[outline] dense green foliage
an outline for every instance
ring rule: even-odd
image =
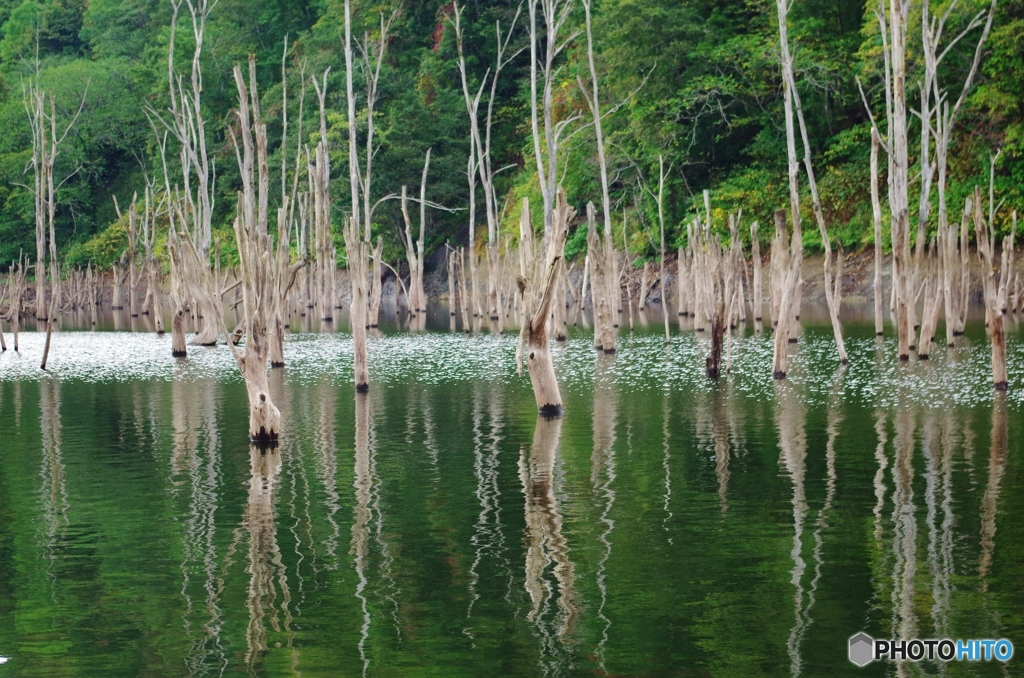
[[[595,4],[595,36],[604,110],[612,110],[605,122],[618,230],[625,214],[635,254],[652,254],[658,226],[650,194],[660,153],[671,170],[667,185],[666,216],[672,243],[706,187],[712,191],[717,224],[736,209],[764,223],[786,199],[784,133],[774,4],[759,0],[604,0]],[[155,135],[143,107],[166,108],[170,2],[153,0],[0,0],[0,235],[0,261],[10,261],[21,249],[34,253],[31,194],[18,184],[31,183],[29,126],[22,99],[22,83],[35,67],[37,49],[42,86],[54,93],[59,120],[69,120],[87,87],[85,110],[57,157],[56,180],[72,175],[58,192],[57,248],[79,265],[105,246],[83,244],[115,222],[113,195],[126,204],[148,177],[160,174]],[[280,173],[282,48],[288,39],[289,173],[295,158],[302,72],[312,78],[330,67],[328,93],[335,220],[340,223],[348,198],[342,0],[280,0],[272,3],[220,0],[211,17],[204,54],[204,103],[217,174],[216,226],[227,240],[239,177],[227,131],[236,97],[230,68],[256,54],[273,155],[271,171]],[[466,239],[468,124],[457,67],[449,3],[405,2],[390,36],[376,118],[379,149],[374,161],[373,202],[399,191],[404,183],[415,193],[426,148],[433,149],[427,197],[459,212],[430,211],[428,245]],[[867,117],[855,82],[859,76],[876,113],[882,111],[881,48],[873,2],[798,0],[791,11],[790,36],[829,226],[846,247],[870,242]],[[1024,207],[1024,0],[1001,0],[980,75],[965,108],[951,151],[950,209],[978,183],[987,183],[989,154],[1002,147],[996,178],[997,192],[1009,207]],[[506,227],[513,234],[519,198],[529,196],[539,205],[529,118],[528,50],[503,71],[495,105],[494,166],[509,168],[498,175],[497,192],[507,200]],[[467,4],[464,18],[471,80],[478,83],[494,60],[494,21],[508,27],[517,9],[513,3],[484,0]],[[564,149],[564,183],[573,204],[601,200],[592,130],[583,127]],[[556,83],[556,115],[563,120],[578,110],[590,119],[577,84],[588,79],[585,36],[578,33],[566,52]],[[953,49],[939,78],[955,100],[979,33],[976,29]],[[374,214],[376,231],[390,244],[385,255],[396,259],[400,214],[395,201],[384,201]],[[389,3],[354,0],[354,36],[372,35]],[[191,55],[191,27],[183,8],[175,69],[183,74]],[[947,33],[952,37],[987,1],[965,0],[954,9]],[[316,141],[315,97],[310,86],[304,100],[302,135],[309,143]],[[910,85],[919,69],[919,13],[910,20]],[[519,17],[513,48],[526,46],[526,10]],[[357,73],[360,125],[365,126],[363,77]],[[807,228],[807,245],[813,248],[818,233]],[[584,245],[579,237],[570,239],[570,254]],[[582,30],[581,5],[570,20]],[[917,95],[911,85],[908,105],[914,109]]]

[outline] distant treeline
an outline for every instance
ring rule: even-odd
[[[753,0],[604,0],[594,4],[595,40],[610,171],[617,238],[625,220],[630,250],[636,257],[654,256],[658,239],[654,203],[647,189],[657,181],[659,154],[669,168],[665,206],[670,245],[682,241],[687,218],[704,205],[700,192],[710,188],[716,226],[725,228],[729,211],[770,225],[772,211],[787,202],[786,159],[775,7]],[[53,93],[56,115],[70,120],[88,86],[85,108],[60,151],[54,174],[59,181],[56,237],[59,253],[70,264],[110,265],[125,243],[112,198],[125,204],[161,171],[156,135],[143,105],[166,109],[171,0],[0,0],[0,262],[34,252],[33,202],[30,190],[31,137],[21,87],[38,67],[42,87]],[[205,34],[203,98],[217,177],[215,225],[231,257],[230,225],[240,182],[228,131],[237,100],[230,68],[256,54],[274,173],[280,173],[282,57],[287,39],[289,138],[301,131],[314,147],[320,125],[311,86],[302,99],[302,77],[321,76],[327,67],[332,176],[331,191],[338,244],[349,191],[342,32],[344,6],[340,0],[219,0]],[[857,80],[877,115],[884,110],[881,45],[875,3],[850,0],[795,0],[789,21],[796,76],[817,161],[823,205],[836,240],[849,249],[872,241],[868,159],[870,127]],[[459,76],[450,3],[406,0],[391,31],[375,119],[380,151],[374,159],[374,200],[419,185],[424,153],[432,148],[428,199],[451,208],[466,208],[469,124]],[[989,155],[1003,149],[995,170],[995,187],[1006,225],[1011,209],[1024,206],[1024,0],[1001,0],[976,85],[969,96],[951,149],[949,205],[960,205],[976,184],[988,185]],[[514,236],[522,196],[540,206],[530,127],[528,48],[503,69],[495,96],[492,150],[497,194],[508,202],[503,232]],[[557,117],[569,123],[562,183],[572,204],[601,203],[595,142],[580,84],[589,78],[585,39],[578,35],[564,55],[554,99]],[[505,28],[517,21],[511,51],[526,47],[527,12],[512,0],[467,1],[463,17],[470,81],[479,82],[495,57],[495,22]],[[468,211],[428,211],[427,247],[466,239]],[[939,79],[956,94],[973,56],[976,33],[968,33],[946,58]],[[374,230],[386,240],[385,258],[398,259],[401,217],[397,201],[384,201],[375,213]],[[373,35],[389,2],[354,0],[354,36]],[[921,20],[911,9],[907,106],[913,108],[920,62]],[[990,4],[983,0],[959,0],[945,28],[950,39]],[[181,13],[175,73],[188,72],[191,32],[186,13]],[[570,233],[567,256],[585,250],[585,228]],[[365,95],[361,73],[355,88],[360,112]],[[806,246],[813,250],[820,236],[805,228]],[[568,20],[582,28],[581,3]],[[946,10],[945,1],[932,7],[933,14]]]

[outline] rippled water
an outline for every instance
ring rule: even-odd
[[[980,326],[928,362],[897,363],[894,340],[876,341],[869,325],[848,323],[850,366],[837,370],[830,327],[810,323],[793,349],[787,383],[770,379],[771,341],[749,330],[731,342],[729,376],[711,384],[702,376],[707,339],[674,323],[669,346],[655,317],[622,334],[617,356],[595,354],[588,330],[576,327],[553,355],[568,413],[560,421],[538,418],[527,378],[514,372],[515,335],[386,329],[370,336],[371,394],[354,395],[348,333],[303,333],[298,318],[286,344],[287,368],[272,371],[272,392],[283,416],[283,441],[277,451],[249,450],[244,387],[227,347],[191,348],[187,360],[170,358],[170,339],[143,332],[57,332],[48,372],[38,370],[42,335],[22,333],[20,354],[0,354],[0,654],[0,676],[253,675],[897,675],[895,665],[857,669],[845,659],[847,638],[861,629],[876,637],[1007,637],[1024,648],[1024,532],[1013,519],[1024,500],[1022,406],[1024,347],[1013,327],[1009,352],[1010,394],[993,394],[987,341]],[[956,675],[1020,675],[1016,658],[1008,664],[907,665],[899,672]]]

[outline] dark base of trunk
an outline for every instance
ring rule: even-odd
[[[773,379],[778,380],[782,380],[787,378],[786,372],[782,371],[774,371],[772,377],[773,375]]]
[[[963,331],[954,331],[953,334],[955,336],[963,336]]]
[[[876,336],[883,336],[883,332],[876,332]]]
[[[757,322],[761,322],[762,321],[762,317],[755,317],[755,319]]]
[[[907,354],[901,354],[899,357],[900,362],[904,362],[909,361],[909,355]]]
[[[618,328],[621,326],[617,323],[613,325],[613,328]]]
[[[702,327],[699,327],[695,328],[696,333],[697,332],[704,332],[705,330],[706,329]]]
[[[355,391],[359,393],[367,393],[369,390],[369,383],[357,383],[355,386]]]
[[[1008,391],[1008,382],[1003,381],[994,384],[995,390],[1000,391]]]
[[[613,348],[604,349],[604,353],[607,354],[615,354],[616,352],[616,348],[612,347]]]
[[[558,342],[563,342],[567,341],[567,339],[566,335],[559,335],[554,338]]]
[[[272,446],[277,444],[278,438],[278,433],[275,431],[267,431],[262,425],[256,434],[250,433],[250,438],[251,442],[261,444],[268,444]]]
[[[920,361],[927,361],[931,358],[929,358],[929,354],[925,353],[923,354],[919,354],[918,358],[919,358]]]
[[[844,365],[848,365],[849,361],[845,358],[841,360],[841,364]]]
[[[546,417],[560,417],[564,412],[564,407],[560,404],[549,404],[542,405],[539,409],[539,413]]]
[[[277,362],[271,361],[271,364],[270,362],[272,368],[281,368],[285,367],[285,363],[283,362]]]
[[[452,317],[456,317],[456,313],[454,311],[450,313],[451,318]]]
[[[172,357],[186,357],[187,355],[187,351],[176,351],[172,350]]]
[[[158,336],[162,336],[165,334],[165,330],[159,330],[156,332]]]
[[[797,344],[799,340],[798,339],[797,337],[791,337],[788,339],[788,343],[793,344]]]

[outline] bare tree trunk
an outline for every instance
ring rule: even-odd
[[[366,290],[367,276],[367,245],[361,240],[358,222],[350,218],[344,231],[347,258],[352,291],[350,306],[350,318],[353,342],[354,379],[356,392],[367,392],[369,388],[369,377],[367,361],[367,343],[366,339],[367,321],[367,294]]]
[[[777,325],[774,341],[773,365],[772,370],[774,379],[785,379],[787,374],[787,354],[795,318],[793,311],[794,299],[799,292],[800,271],[802,262],[801,233],[798,221],[794,228],[788,260],[788,266],[781,287]],[[776,229],[785,232],[785,210],[777,210],[775,214]]]
[[[502,331],[501,324],[499,284],[500,266],[499,252],[497,244],[488,243],[486,251],[488,262],[488,284],[489,314],[490,320],[498,322],[498,332]]]
[[[645,309],[646,299],[650,291],[650,282],[649,277],[650,263],[645,261],[642,271],[640,288],[638,298],[638,309],[642,311]]]
[[[706,375],[708,379],[718,379],[720,374],[723,344],[726,323],[725,320],[725,312],[720,299],[716,304],[711,323],[711,346],[709,354],[706,360]]]
[[[229,129],[235,147],[243,188],[239,193],[234,228],[239,255],[244,313],[245,349],[239,352],[230,338],[227,343],[246,383],[249,403],[249,433],[251,441],[274,444],[279,437],[281,417],[270,396],[267,363],[270,346],[268,334],[275,329],[269,326],[276,315],[274,307],[284,282],[280,276],[289,274],[286,265],[283,270],[273,261],[274,254],[268,230],[268,211],[269,175],[267,160],[266,124],[262,121],[256,79],[255,56],[249,56],[249,86],[247,90],[240,65],[234,67],[234,76],[239,98],[238,116],[242,147],[240,153],[233,130]],[[279,219],[283,221],[286,205],[279,210]],[[217,318],[223,320],[217,307]],[[255,135],[255,159],[253,139]]]
[[[471,310],[469,300],[467,296],[466,273],[466,252],[464,247],[460,247],[458,251],[459,294],[459,302],[461,314],[463,332],[467,334],[471,331]]]
[[[596,223],[593,204],[588,202],[588,260],[591,264],[591,274],[590,279],[592,303],[594,318],[594,345],[596,349],[605,351],[610,354],[615,352],[614,339],[608,338],[613,335],[612,316],[613,311],[608,294],[609,286],[606,280],[608,273],[607,266],[608,260],[606,254],[602,249],[602,245],[596,229]],[[605,346],[606,341],[612,345]]]
[[[750,227],[752,249],[753,279],[751,294],[753,303],[753,313],[755,322],[760,323],[762,320],[763,300],[762,267],[759,237],[758,232],[759,227],[758,222],[754,221]]]
[[[47,313],[46,330],[46,335],[40,368],[46,370],[47,361],[51,343],[58,296],[56,293],[51,293],[49,308]],[[58,271],[55,257],[51,257],[51,278],[54,282],[58,280]]]
[[[799,126],[804,152],[804,164],[812,199],[812,206],[819,230],[824,251],[823,269],[826,301],[841,364],[847,364],[848,360],[839,319],[839,309],[834,297],[832,278],[832,252],[818,193],[809,140],[799,95],[796,85],[788,42],[787,19],[789,5],[787,0],[776,0],[780,33],[781,63],[787,92],[785,106],[787,137],[787,147],[789,155],[791,209],[795,230],[800,219],[797,179],[795,168],[795,137],[793,113]],[[795,315],[799,318],[799,301]]]
[[[524,297],[524,316],[517,349],[517,364],[521,372],[524,352],[537,405],[542,414],[557,416],[564,411],[551,358],[547,326],[548,319],[558,285],[558,266],[563,257],[568,225],[575,212],[566,202],[564,191],[559,188],[550,236],[542,244],[545,253],[533,254],[533,227],[530,221],[528,201],[524,199],[520,224],[520,236],[521,274],[518,279],[518,286]]]
[[[456,307],[455,280],[455,250],[449,250],[446,257],[447,269],[448,295],[449,314],[453,321],[457,314]],[[452,327],[454,332],[454,324]]]
[[[982,212],[980,189],[976,188],[973,199],[973,216],[979,259],[982,266],[982,276],[984,299],[986,311],[986,325],[991,344],[993,382],[995,390],[1004,391],[1008,389],[1008,380],[1006,362],[1006,339],[1003,318],[1004,314],[999,305],[998,291],[1001,283],[996,277],[994,247],[996,242],[992,218],[987,224]],[[1006,276],[1009,272],[1004,270],[1001,275]]]
[[[382,238],[378,237],[376,245],[372,249],[372,270],[370,276],[369,303],[368,308],[368,323],[370,328],[376,328],[379,324],[379,313],[381,302],[382,288],[381,275],[383,270],[381,260],[383,248]]]

